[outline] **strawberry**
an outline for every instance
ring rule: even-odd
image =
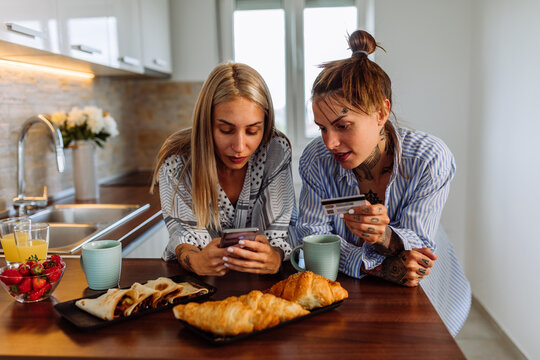
[[[52,289],[52,287],[51,283],[46,283],[44,287],[43,288],[45,289],[44,292],[47,292]]]
[[[55,266],[47,268],[44,271],[44,273],[49,281],[49,282],[53,283],[57,281],[60,277],[62,273],[61,268],[60,266]]]
[[[44,277],[37,277],[37,276],[32,278],[32,288],[35,290],[39,290],[44,287],[47,282],[46,278]]]
[[[21,265],[20,265],[18,269],[18,272],[23,276],[31,275],[30,274],[30,266],[25,263]]]
[[[31,274],[35,275],[39,275],[42,274],[44,268],[43,267],[38,261],[34,266],[32,266],[30,270]]]
[[[55,255],[52,255],[50,260],[58,265],[62,265],[64,262],[62,258],[57,254],[53,254]]]
[[[28,266],[30,268],[31,268],[37,264],[37,262],[35,261],[29,260],[24,263],[24,264]]]
[[[32,279],[29,277],[25,277],[20,284],[16,285],[12,285],[10,289],[12,293],[16,294],[29,292],[31,289],[32,283],[31,285]]]
[[[46,290],[45,289],[47,288],[43,287],[38,290],[33,290],[29,292],[27,299],[31,301],[35,301],[41,298]]]
[[[20,283],[22,280],[22,276],[17,269],[6,269],[2,274],[3,276],[2,281],[7,285],[14,285]]]

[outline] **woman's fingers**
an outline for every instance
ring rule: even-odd
[[[374,244],[381,241],[382,238],[385,234],[386,228],[390,221],[387,215],[387,210],[385,206],[381,204],[372,205],[368,205],[352,208],[347,214],[343,214],[343,218],[346,225],[354,234],[358,236],[364,241],[370,244]]]
[[[418,251],[418,249],[414,249],[409,251],[403,251],[400,256],[401,256],[402,260],[406,266],[410,268],[414,268],[418,265],[424,268],[432,268],[434,259],[427,256],[422,252]],[[429,249],[426,249],[433,255]],[[435,258],[436,260],[436,255]]]
[[[281,257],[279,253],[270,246],[265,236],[264,239],[256,239],[252,241],[248,240],[241,240],[239,244],[243,247],[236,246],[227,248],[227,254],[223,256],[222,260],[228,269],[244,272],[257,273],[275,273],[279,268],[281,264]]]
[[[399,256],[406,269],[406,273],[403,277],[401,283],[406,286],[412,287],[417,286],[422,279],[429,275],[431,271],[430,269],[433,265],[433,261],[437,258],[430,249],[426,248],[416,249],[403,251]]]
[[[417,248],[413,249],[413,250],[418,252],[422,254],[432,260],[436,260],[437,259],[437,255],[434,254],[431,249],[427,248]]]

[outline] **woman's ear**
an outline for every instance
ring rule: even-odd
[[[379,111],[378,114],[378,124],[379,126],[383,126],[386,122],[388,119],[390,113],[391,105],[389,100],[387,99],[385,99],[383,105],[383,110]]]

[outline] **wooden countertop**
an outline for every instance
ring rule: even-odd
[[[65,275],[51,299],[33,304],[18,304],[4,292],[0,296],[0,358],[61,358],[184,359],[206,359],[223,357],[235,359],[399,359],[409,358],[444,359],[465,359],[462,353],[442,322],[421,288],[405,288],[373,278],[358,280],[340,274],[338,280],[349,292],[349,298],[338,308],[231,344],[220,346],[212,345],[191,332],[175,319],[172,310],[165,310],[89,332],[82,332],[58,315],[53,308],[54,304],[96,293],[88,289],[78,259],[66,259],[67,265]],[[243,294],[255,289],[263,290],[292,273],[292,267],[287,262],[279,274],[273,275],[257,275],[232,272],[223,277],[203,277],[199,278],[219,289],[212,299],[222,299],[229,296]],[[142,282],[162,276],[182,275],[183,271],[175,262],[165,262],[159,259],[123,259],[121,286],[126,287],[137,281]]]

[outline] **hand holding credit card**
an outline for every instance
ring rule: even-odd
[[[348,196],[335,198],[325,199],[321,201],[324,211],[326,215],[334,215],[347,213],[349,209],[360,206],[366,205],[366,199],[365,195],[362,194],[358,195]]]

